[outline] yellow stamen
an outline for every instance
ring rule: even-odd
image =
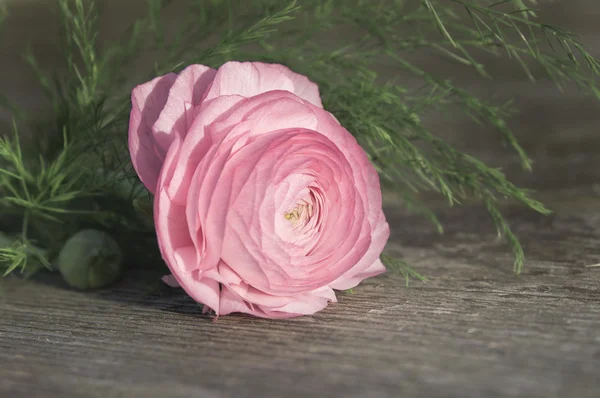
[[[284,214],[284,218],[292,223],[293,225],[298,222],[301,216],[302,210],[297,207],[290,212]]]

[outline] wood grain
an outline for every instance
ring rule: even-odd
[[[529,87],[514,69],[506,69],[495,82],[470,81],[471,72],[439,65],[439,70],[477,93],[492,93],[499,99],[516,96],[521,112],[511,125],[536,162],[535,173],[523,174],[514,155],[497,150],[499,140],[487,130],[475,128],[463,118],[427,120],[433,131],[489,163],[503,167],[517,183],[540,190],[539,196],[555,213],[547,218],[508,204],[502,208],[523,244],[527,257],[525,274],[516,277],[511,271],[512,255],[497,238],[483,207],[469,204],[449,210],[435,199],[430,202],[446,229],[442,236],[423,220],[405,211],[399,202],[390,196],[385,208],[393,233],[386,251],[404,258],[430,279],[426,284],[413,282],[406,288],[400,276],[387,275],[364,282],[353,294],[339,294],[339,303],[312,317],[283,321],[262,320],[236,314],[215,320],[201,314],[200,307],[181,292],[159,284],[160,271],[132,268],[114,288],[86,294],[67,289],[56,275],[42,275],[28,283],[12,278],[0,282],[0,397],[289,397],[488,397],[593,398],[600,396],[600,267],[587,267],[600,262],[600,201],[598,197],[600,166],[598,128],[600,120],[599,104],[572,90],[561,97],[548,83]],[[41,106],[31,77],[14,59],[26,21],[39,28],[28,32],[39,36],[38,48],[45,49],[49,35],[40,26],[48,14],[36,7],[6,22],[15,35],[1,37],[0,89],[34,108]],[[544,14],[548,21],[577,28],[593,44],[600,43],[596,21],[600,10],[592,0],[552,3]],[[50,68],[54,58],[49,52],[41,61]],[[504,71],[501,62],[493,70]]]
[[[341,294],[339,303],[312,317],[286,321],[259,320],[238,314],[214,320],[201,314],[200,308],[180,291],[159,286],[156,273],[134,268],[114,289],[84,294],[68,290],[53,275],[29,282],[5,280],[0,305],[0,396],[12,397],[191,397],[268,397],[339,396],[362,397],[598,397],[598,371],[600,364],[600,306],[599,269],[584,266],[600,262],[598,218],[598,203],[571,208],[567,201],[552,218],[532,217],[514,208],[509,216],[523,237],[529,257],[527,272],[518,278],[509,271],[510,257],[503,245],[493,241],[483,209],[470,207],[442,215],[449,232],[441,238],[396,207],[386,209],[396,232],[388,250],[398,250],[431,279],[425,285],[414,281],[407,289],[398,276],[386,276],[367,281],[352,294]]]

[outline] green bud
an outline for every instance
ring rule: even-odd
[[[61,250],[58,259],[58,267],[66,283],[75,288],[84,290],[104,287],[113,283],[120,276],[122,269],[122,253],[116,241],[106,232],[89,229],[80,231],[69,239]]]

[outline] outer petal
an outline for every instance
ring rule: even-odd
[[[171,73],[154,79],[147,83],[138,86],[133,89],[131,97],[132,105],[129,128],[129,138],[128,138],[130,154],[134,168],[144,185],[154,194],[156,185],[162,164],[163,158],[157,155],[156,144],[153,135],[152,127],[158,118],[167,100],[169,91],[178,75]]]
[[[183,138],[187,133],[189,127],[187,121],[186,114],[202,102],[202,98],[213,80],[217,70],[201,65],[191,65],[180,72],[170,90],[167,101],[159,117],[154,125],[155,138],[160,147],[166,151],[173,140],[174,135],[177,134]]]
[[[318,85],[309,80],[306,76],[295,73],[286,66],[278,64],[273,64],[273,66],[277,68],[287,76],[294,84],[294,89],[292,92],[296,95],[318,107],[323,108],[321,100]]]
[[[330,287],[339,290],[347,290],[352,288],[356,286],[364,280],[368,278],[376,276],[385,273],[387,270],[379,258],[365,269],[351,276],[351,271],[339,278],[330,285]]]
[[[181,287],[179,283],[175,277],[171,274],[170,274],[163,276],[161,279],[164,283],[171,287],[177,288]]]
[[[206,134],[206,127],[212,123],[218,118],[226,114],[240,102],[245,98],[238,96],[224,96],[213,100],[203,102],[197,109],[198,113],[189,129],[188,133],[183,141],[182,145],[181,154],[175,159],[174,172],[168,188],[168,193],[171,198],[176,201],[183,204],[185,202],[193,174],[196,168],[213,144],[211,137]]]
[[[167,191],[173,174],[174,164],[180,152],[181,142],[179,138],[175,140],[168,153],[165,162],[165,166],[162,170],[158,184],[158,188],[154,200],[154,222],[158,240],[159,247],[164,260],[176,277],[180,267],[176,267],[177,259],[175,254],[177,249],[193,245],[188,229],[185,216],[185,206],[173,202]]]
[[[173,165],[180,152],[181,140],[177,136],[167,154],[164,167],[161,173],[154,205],[155,224],[159,246],[162,256],[176,281],[193,299],[208,306],[213,309],[219,309],[219,283],[213,279],[202,277],[202,272],[196,269],[197,259],[190,247],[193,246],[185,216],[185,207],[173,202],[165,191],[173,175]],[[169,279],[168,283],[174,286],[175,282]]]
[[[379,259],[379,257],[384,248],[390,233],[389,227],[382,212],[381,217],[373,232],[371,239],[371,244],[368,250],[359,262],[352,268],[333,282],[329,284],[329,287],[340,290],[346,290],[355,287],[364,279],[378,275],[385,272],[385,268]]]
[[[221,292],[220,308],[218,314],[225,315],[232,313],[245,313],[259,317],[264,318],[276,319],[296,317],[306,315],[311,315],[325,308],[329,302],[337,302],[335,295],[331,289],[325,288],[319,289],[309,293],[285,298],[276,297],[272,297],[267,300],[284,300],[289,303],[278,306],[272,306],[258,305],[247,300],[242,296],[224,286]]]
[[[200,297],[200,300],[196,299],[198,301],[206,305],[203,313],[208,312],[208,309],[220,308],[220,289],[219,285],[216,281],[208,279],[203,280],[192,280],[186,284],[193,290],[193,294],[187,293],[194,298]],[[173,274],[162,276],[162,281],[171,287],[176,288],[182,287]]]
[[[154,194],[159,173],[166,154],[175,136],[183,137],[187,134],[189,116],[193,111],[194,107],[200,104],[205,93],[216,73],[213,69],[200,65],[191,65],[182,71],[179,75],[172,73],[156,78],[149,82],[138,86],[132,91],[132,108],[129,132],[129,142],[130,152],[135,169],[144,185]]]
[[[290,92],[318,107],[322,107],[318,87],[304,76],[294,73],[288,68],[282,65],[257,62],[227,62],[219,68],[215,77],[213,83],[206,96],[206,100],[225,95],[240,95],[246,97],[250,97],[275,90],[282,90]]]

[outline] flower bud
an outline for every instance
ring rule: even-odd
[[[106,232],[89,229],[80,231],[69,239],[61,250],[58,259],[58,267],[66,283],[75,288],[84,290],[104,287],[111,284],[120,276],[122,269],[122,253],[116,241]]]

